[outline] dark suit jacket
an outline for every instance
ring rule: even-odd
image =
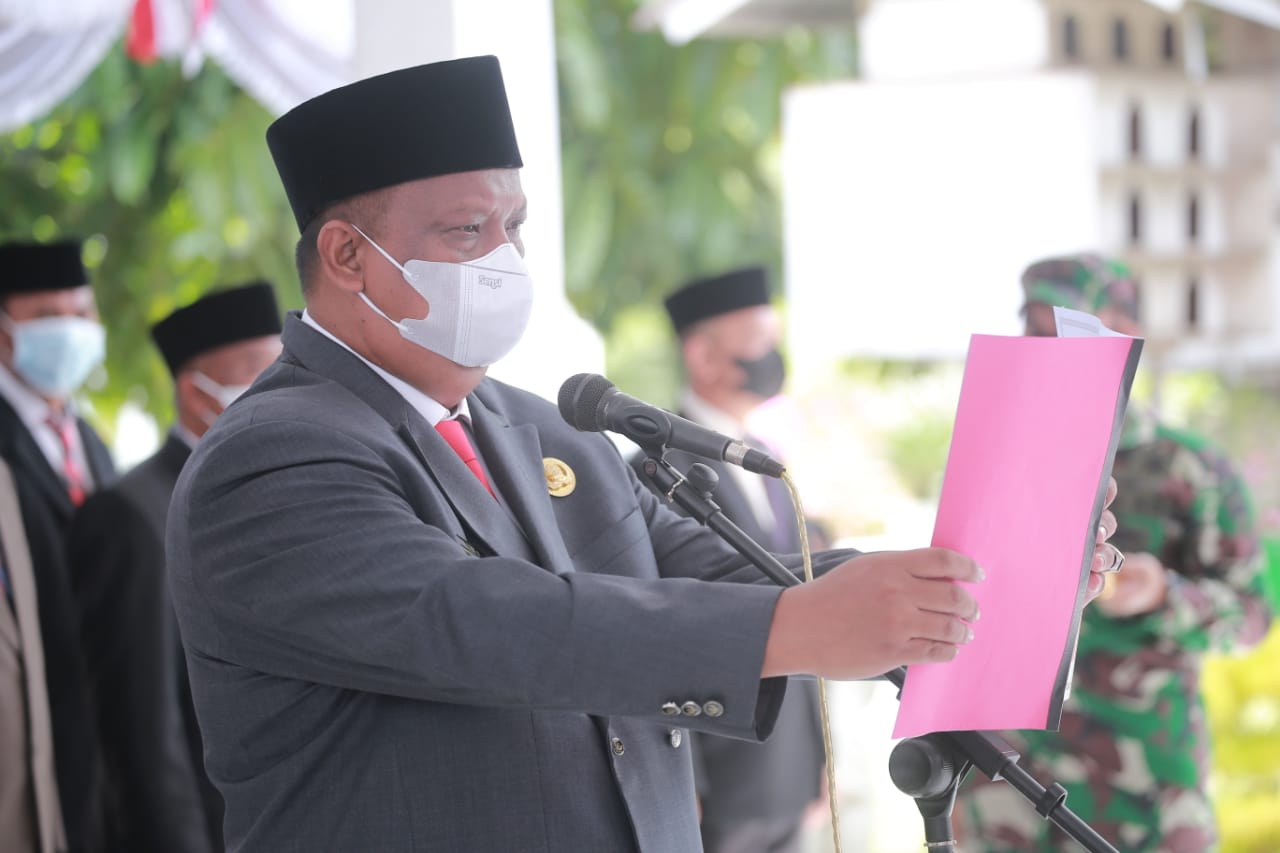
[[[693,736],[695,771],[704,822],[721,826],[748,819],[784,818],[801,819],[807,806],[818,798],[825,764],[817,683],[812,679],[793,678],[769,740],[759,743],[698,733]],[[725,463],[676,451],[667,451],[666,459],[683,473],[698,461],[708,466],[719,476],[713,498],[726,517],[756,542],[770,549],[799,550],[799,534],[793,516],[784,516],[775,534],[763,529],[746,496]],[[645,456],[641,453],[630,460],[638,473]]]
[[[751,738],[768,735],[786,680],[758,678],[778,588],[746,583],[758,575],[712,533],[660,506],[604,436],[576,432],[545,400],[488,379],[468,398],[476,445],[511,514],[489,495],[433,428],[365,364],[292,316],[285,325],[283,355],[205,436],[179,479],[168,520],[168,564],[211,776],[226,800],[226,841],[232,851],[644,851],[674,853],[699,850],[689,752],[670,731],[685,726]],[[565,497],[549,496],[542,458],[560,459],[576,473],[576,489]]]
[[[0,397],[0,454],[11,466],[35,571],[60,800],[67,838],[71,851],[97,851],[102,843],[101,764],[75,602],[66,559],[66,535],[74,509],[66,488],[13,408]],[[98,488],[114,480],[114,467],[107,449],[86,422],[77,422],[94,482]]]
[[[84,635],[95,639],[86,649],[86,662],[95,695],[96,720],[104,751],[110,849],[118,851],[174,851],[178,853],[202,853],[220,848],[221,799],[203,775],[202,747],[193,716],[187,720],[190,691],[164,572],[164,530],[170,496],[190,449],[180,439],[171,435],[161,449],[111,486],[92,495],[76,513],[69,534],[69,559]],[[201,801],[200,780],[208,785],[210,801]]]

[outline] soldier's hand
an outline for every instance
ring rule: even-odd
[[[1086,602],[1093,600],[1103,591],[1105,580],[1105,575],[1113,571],[1120,561],[1118,550],[1108,542],[1117,530],[1117,521],[1114,515],[1109,509],[1117,494],[1117,484],[1113,476],[1109,481],[1099,528],[1095,542],[1095,549],[1091,566],[1091,571],[1086,590]]]
[[[1167,572],[1160,560],[1151,553],[1127,553],[1123,570],[1110,579],[1108,595],[1099,598],[1096,606],[1109,616],[1121,618],[1149,613],[1161,607],[1165,603],[1168,587]]]
[[[777,604],[766,649],[763,676],[808,673],[836,679],[869,678],[901,665],[952,660],[961,646],[973,639],[971,624],[979,618],[975,598],[957,581],[978,582],[984,577],[980,568],[969,558],[949,550],[932,548],[901,552],[883,552],[856,557],[814,581],[784,590]]]

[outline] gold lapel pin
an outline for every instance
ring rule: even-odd
[[[563,461],[553,457],[544,457],[543,462],[544,472],[547,482],[549,492],[552,496],[563,497],[567,496],[573,492],[576,486],[576,476],[571,468]]]

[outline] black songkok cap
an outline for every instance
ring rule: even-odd
[[[394,71],[337,88],[304,102],[275,121],[267,130],[267,141],[300,230],[332,204],[357,195],[409,181],[461,172],[522,166],[499,63],[494,55],[438,62]]]
[[[281,334],[281,319],[273,287],[264,280],[215,292],[173,312],[152,327],[150,334],[174,376],[193,357],[222,346],[258,337]]]
[[[744,308],[770,304],[766,271],[763,267],[753,266],[710,277],[700,278],[686,284],[666,297],[664,303],[675,332],[679,334],[692,325],[702,320]]]
[[[81,243],[75,239],[46,244],[27,242],[13,242],[0,245],[0,296],[28,292],[70,289],[89,285],[89,278],[81,259]]]

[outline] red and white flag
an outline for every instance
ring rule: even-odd
[[[213,10],[215,0],[135,0],[126,38],[126,53],[137,62],[150,63],[160,58],[199,56],[198,39],[200,32]]]

